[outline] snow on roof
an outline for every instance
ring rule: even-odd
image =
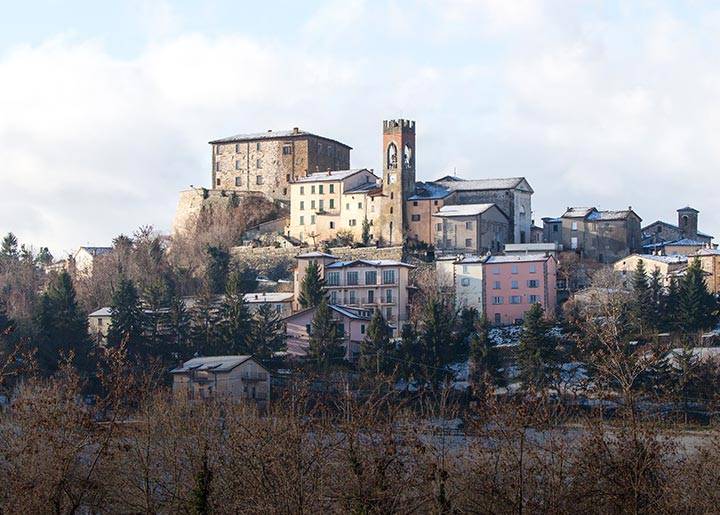
[[[367,309],[363,309],[346,306],[334,305],[330,304],[329,307],[333,310],[340,314],[352,319],[361,320],[370,320],[372,315],[372,311]]]
[[[449,189],[437,183],[427,182],[417,182],[414,194],[407,199],[411,201],[441,199],[447,197],[450,193]]]
[[[90,317],[107,317],[111,316],[111,308],[109,307],[103,307],[87,315]]]
[[[337,261],[331,264],[327,265],[326,269],[338,268],[342,268],[354,266],[376,266],[380,267],[393,266],[401,266],[409,268],[415,268],[414,266],[401,261],[385,259],[378,260],[356,259],[357,260],[343,261]]]
[[[719,255],[720,255],[720,250],[716,249],[703,248],[703,249],[698,250],[695,255],[698,256]]]
[[[568,207],[565,213],[560,218],[584,218],[588,216],[591,212],[598,211],[593,207]]]
[[[523,177],[499,178],[493,178],[466,180],[454,177],[447,176],[435,181],[436,184],[440,184],[451,191],[493,190],[514,189],[518,187],[526,179]]]
[[[706,243],[702,241],[689,238],[684,238],[670,242],[665,243],[666,246],[670,245],[670,246],[674,245],[681,246],[704,246]]]
[[[255,293],[248,293],[244,295],[244,301],[250,304],[263,303],[268,303],[287,302],[291,301],[293,297],[293,293],[289,292],[259,292]]]
[[[644,260],[648,260],[653,261],[670,264],[674,264],[687,263],[688,259],[687,256],[682,255],[662,256],[647,254],[637,254],[635,255]]]
[[[524,254],[522,255],[515,255],[493,256],[489,256],[486,261],[487,264],[502,263],[522,262],[545,261],[552,258],[544,254]]]
[[[449,205],[442,206],[439,211],[433,214],[433,216],[440,217],[453,217],[476,216],[481,214],[496,205],[492,203],[484,203],[482,204],[471,204]]]
[[[333,139],[328,138],[297,129],[299,130],[295,130],[273,131],[269,130],[265,132],[240,134],[214,140],[209,142],[210,144],[225,143],[249,141],[277,139],[307,137],[315,137],[339,144],[351,150],[352,147]]]
[[[673,228],[679,231],[682,230],[677,225],[667,222],[661,220],[657,220],[641,228],[641,230],[644,234],[647,230],[656,225],[659,224]],[[705,238],[714,239],[714,236],[704,233],[700,231],[697,231],[697,235]]]
[[[587,218],[588,220],[599,221],[625,220],[632,214],[638,215],[631,209],[621,210],[603,210],[601,211],[594,207],[568,207],[561,218]]]
[[[194,371],[228,372],[253,357],[249,355],[228,355],[226,356],[197,357],[183,363],[183,365],[170,371],[170,373],[186,373]]]
[[[338,257],[330,254],[316,251],[313,251],[305,253],[296,256],[296,258],[316,258],[323,257],[335,259],[338,259]]]
[[[304,177],[298,178],[293,182],[297,183],[330,182],[341,181],[363,171],[370,173],[377,179],[379,179],[367,169],[362,168],[360,169],[336,170],[321,172],[317,172]]]
[[[81,246],[77,251],[84,250],[89,253],[93,256],[103,255],[108,253],[112,251],[112,247],[105,247],[85,246]]]
[[[343,194],[358,194],[367,193],[376,190],[380,188],[376,182],[371,181],[359,185],[349,189],[343,191]]]

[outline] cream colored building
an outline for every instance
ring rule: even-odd
[[[311,262],[316,262],[320,270],[320,274],[324,281],[330,304],[371,310],[379,309],[390,325],[394,326],[394,333],[399,336],[402,325],[409,320],[409,298],[411,287],[409,279],[409,271],[414,266],[395,260],[370,260],[360,259],[349,261],[341,261],[334,256],[317,252],[312,252],[298,256],[298,264],[295,274],[295,299],[299,298],[301,283],[305,276],[307,268]]]
[[[104,343],[106,340],[108,330],[112,320],[111,315],[111,309],[108,307],[103,307],[93,312],[88,315],[88,332],[95,343]]]
[[[245,300],[251,313],[255,312],[263,305],[268,303],[271,307],[272,311],[276,312],[280,317],[284,317],[292,313],[293,296],[293,292],[259,292],[255,293],[249,293],[244,295]]]
[[[91,276],[92,274],[94,264],[97,257],[108,254],[112,251],[112,247],[97,247],[81,246],[73,255],[71,259],[75,272],[79,275],[84,276]]]
[[[713,248],[704,248],[688,258],[690,259],[699,258],[701,266],[706,275],[706,282],[709,290],[713,293],[720,293],[720,250]]]
[[[340,170],[317,173],[299,179],[290,186],[291,210],[287,235],[303,242],[314,244],[334,238],[340,230],[350,231],[357,242],[361,240],[363,223],[366,218],[371,225],[379,215],[382,198],[379,194],[381,190],[378,184],[379,178],[366,168],[353,170]]]
[[[262,404],[267,403],[270,397],[270,375],[266,369],[251,356],[243,355],[225,356],[197,357],[183,363],[183,365],[170,371],[173,376],[173,393],[176,398],[197,401],[215,398],[222,398],[230,400],[243,400],[252,401]]]
[[[639,261],[643,261],[644,266],[648,277],[656,269],[660,271],[664,286],[669,285],[672,276],[686,267],[688,263],[688,257],[681,255],[675,255],[671,256],[657,255],[632,254],[615,262],[613,265],[614,270],[623,276],[626,285],[630,285],[632,275],[636,269]]]

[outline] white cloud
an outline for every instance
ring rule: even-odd
[[[646,220],[674,217],[674,209],[688,203],[700,209],[702,229],[720,231],[720,216],[711,193],[720,159],[716,133],[720,122],[720,53],[710,33],[718,20],[717,12],[703,21],[703,31],[688,20],[660,11],[638,19],[623,11],[614,18],[583,14],[582,2],[421,1],[412,5],[397,1],[333,3],[299,25],[302,42],[280,37],[267,41],[239,35],[212,36],[182,33],[182,21],[166,2],[146,1],[151,19],[160,20],[158,34],[139,55],[129,59],[112,56],[101,42],[60,36],[37,46],[18,46],[0,57],[0,176],[8,194],[0,206],[0,232],[15,230],[24,242],[50,246],[57,252],[85,243],[104,244],[117,234],[148,223],[168,229],[174,212],[178,189],[209,182],[209,139],[238,132],[300,127],[346,141],[353,146],[352,164],[378,168],[381,119],[404,116],[418,120],[418,178],[429,179],[456,168],[460,176],[527,175],[536,191],[534,205],[537,217],[558,214],[568,204],[596,204],[607,209],[633,205]],[[443,49],[438,55],[425,55],[424,50]]]

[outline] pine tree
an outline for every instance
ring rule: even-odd
[[[651,292],[648,283],[648,279],[643,259],[640,259],[632,276],[632,293],[633,295],[631,308],[633,321],[638,327],[640,334],[647,332],[652,325],[652,314],[653,312]]]
[[[422,309],[422,324],[418,339],[419,345],[420,361],[423,365],[425,378],[435,389],[445,380],[452,376],[452,371],[447,367],[458,359],[457,345],[453,338],[456,320],[454,308],[449,300],[443,297],[436,296],[428,300]]]
[[[191,321],[190,326],[189,337],[190,345],[188,351],[189,356],[208,356],[214,354],[217,339],[218,339],[217,329],[219,324],[219,313],[214,301],[213,297],[208,290],[203,290],[196,298],[190,312]]]
[[[708,290],[699,259],[695,258],[688,268],[680,286],[679,299],[679,321],[681,330],[688,333],[712,327],[716,320],[715,310],[716,306],[715,298]]]
[[[458,357],[460,360],[464,360],[468,355],[471,339],[475,333],[477,324],[479,320],[479,313],[477,309],[473,307],[468,308],[464,308],[460,311],[460,315],[458,321],[458,326],[455,338],[456,338]]]
[[[247,343],[247,347],[248,353],[252,355],[265,364],[271,360],[276,352],[283,351],[286,347],[286,336],[283,321],[277,312],[272,307],[269,303],[262,303],[253,315],[250,332]]]
[[[88,370],[89,364],[90,342],[88,332],[87,316],[79,307],[76,298],[76,293],[70,275],[64,271],[52,277],[46,290],[42,295],[35,317],[35,322],[37,329],[36,339],[38,346],[38,358],[41,369],[47,373],[53,373],[57,370],[60,360],[73,353],[75,361],[75,365],[82,370]]]
[[[663,279],[660,270],[656,267],[650,275],[648,286],[649,287],[651,308],[650,313],[651,327],[656,330],[663,328],[663,314],[665,295],[663,284]]]
[[[411,381],[422,376],[426,369],[420,367],[421,353],[417,332],[414,326],[410,324],[407,324],[402,327],[400,346],[398,350],[398,366],[397,371],[399,376],[405,380],[408,387]]]
[[[192,353],[189,348],[190,324],[190,316],[186,307],[185,303],[181,297],[173,295],[168,302],[167,323],[167,348],[164,354],[169,358],[175,361],[179,361],[191,357]]]
[[[489,336],[489,323],[483,315],[475,324],[475,329],[470,342],[470,353],[468,377],[471,388],[477,394],[484,390],[485,385],[501,385],[503,382],[502,365],[497,349],[493,346]]]
[[[304,277],[301,282],[299,301],[300,305],[304,308],[319,306],[325,298],[325,290],[324,292],[325,283],[320,274],[319,267],[314,260],[308,266]]]
[[[557,377],[559,371],[555,340],[549,333],[550,326],[544,316],[544,310],[540,304],[535,304],[526,312],[523,329],[518,346],[518,356],[519,378],[525,389],[542,389],[550,385]]]
[[[671,276],[667,292],[663,300],[662,307],[662,326],[665,331],[676,331],[679,326],[680,296],[680,289],[676,277]]]
[[[144,300],[145,314],[143,321],[145,325],[144,332],[149,354],[156,357],[160,357],[164,355],[166,351],[166,331],[167,309],[166,311],[167,295],[165,285],[159,281],[154,281],[145,290]]]
[[[0,299],[0,337],[7,336],[14,331],[15,327],[15,321],[10,318],[7,312],[7,306],[6,302],[2,299]]]
[[[368,246],[370,243],[370,224],[369,220],[365,217],[362,224],[362,228],[361,239],[363,246]]]
[[[242,289],[242,277],[240,272],[234,271],[228,280],[225,295],[220,308],[219,340],[213,351],[217,354],[248,354],[247,340],[251,329],[251,316]]]
[[[396,361],[394,360],[395,348],[391,340],[392,334],[392,330],[383,316],[380,310],[376,310],[368,326],[365,337],[361,344],[359,361],[358,365],[360,369],[366,373],[378,375],[381,374],[389,374],[395,369]]]
[[[342,335],[338,332],[337,322],[333,319],[331,309],[328,304],[326,299],[322,299],[320,303],[317,307],[312,321],[309,345],[309,356],[313,361],[315,366],[318,371],[326,371],[340,363],[345,354],[342,341]]]
[[[48,265],[52,263],[54,258],[47,247],[41,247],[35,259],[36,263],[41,266]]]
[[[15,235],[10,231],[3,239],[0,248],[0,256],[11,258],[18,258],[18,241]]]
[[[196,476],[194,486],[190,493],[191,501],[192,513],[198,515],[208,515],[211,511],[210,497],[211,493],[211,486],[213,478],[213,473],[209,466],[208,461],[207,450],[205,450],[202,457],[201,467]]]
[[[230,261],[230,256],[228,251],[222,246],[208,246],[207,249],[208,260],[207,265],[207,280],[212,294],[219,294],[225,291],[229,275]]]
[[[126,344],[128,352],[133,355],[145,357],[147,349],[144,335],[145,321],[145,314],[142,308],[137,290],[133,282],[127,278],[122,278],[117,289],[113,294],[111,305],[111,324],[108,330],[107,341],[109,345],[117,347],[122,343]]]

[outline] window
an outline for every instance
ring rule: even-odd
[[[362,209],[362,202],[359,202],[358,205],[358,209]]]
[[[373,285],[377,284],[377,272],[375,271],[366,271],[365,274],[365,284],[368,285]]]
[[[316,206],[316,202],[315,200],[311,200],[311,210],[315,210]]]
[[[418,202],[417,201],[413,201],[413,206],[416,206],[414,207],[418,206]]]
[[[553,232],[559,232],[559,226],[558,224],[554,224],[553,227]]]
[[[468,265],[463,265],[462,268],[462,272],[463,274],[467,274],[469,273],[469,269]]]
[[[238,170],[242,169],[241,162],[238,160],[236,160],[235,163],[235,169]]]
[[[335,223],[334,221],[330,221],[329,223],[329,227],[330,229],[334,229],[335,227]]]
[[[528,288],[538,288],[539,286],[539,281],[537,280],[528,280],[527,283]]]
[[[466,287],[470,285],[470,279],[468,278],[462,278],[461,281],[461,286]]]
[[[240,177],[236,177],[235,180],[235,184],[237,187],[242,186],[242,178]]]
[[[518,265],[516,264],[512,264],[511,271],[512,274],[518,274]]]
[[[291,178],[290,174],[286,174],[286,181],[289,182],[290,182]]]
[[[332,271],[334,272],[329,272],[327,275],[327,284],[330,286],[339,286],[340,284],[340,273],[336,271]]]
[[[522,297],[520,296],[511,296],[510,299],[510,304],[521,304],[521,301]]]
[[[286,144],[284,145],[283,146],[283,152],[282,150],[283,155],[290,155],[293,153],[293,149],[291,144]]]
[[[257,169],[261,169],[262,167],[262,161],[259,159],[257,159],[256,162],[256,167]]]
[[[257,142],[256,145],[256,149],[257,151],[261,150],[261,146],[260,142]]]
[[[311,324],[306,324],[305,329],[307,334],[310,335],[312,334],[311,329]]]
[[[217,180],[216,178],[216,183],[219,187],[221,183],[221,180],[218,178]]]
[[[337,291],[331,291],[330,294],[330,304],[337,304]]]
[[[351,290],[349,293],[349,301],[348,299],[349,304],[356,304],[357,301],[356,292],[355,290]]]
[[[352,227],[356,226],[357,222],[356,219],[352,219],[347,222],[350,224],[348,225]]]
[[[493,275],[499,275],[500,273],[500,267],[496,266],[494,267],[493,268]]]
[[[222,146],[218,145],[217,144],[215,148],[216,150],[216,154],[222,154]]]
[[[217,162],[215,164],[215,169],[216,171],[220,171],[220,164],[221,163]]]
[[[436,199],[434,202],[435,207],[436,206],[438,205],[438,201]]]
[[[518,289],[518,281],[516,280],[512,280],[511,283],[511,289]]]
[[[499,281],[494,281],[494,284],[493,289],[501,289],[501,282]]]
[[[383,284],[395,284],[395,270],[383,270],[382,275]]]
[[[316,189],[315,185],[311,185],[311,192],[309,193],[314,194],[316,193]]]
[[[361,334],[365,334],[366,330],[366,326],[363,324],[360,325],[360,330]]]
[[[539,299],[540,298],[536,295],[529,295],[528,300],[530,304],[535,304],[540,302]]]
[[[329,193],[334,193],[334,186],[335,186],[334,184],[330,184],[329,187]]]
[[[324,185],[323,187],[323,185],[319,185],[318,188],[318,192],[319,194],[323,194]]]
[[[350,204],[348,203],[346,203],[346,210],[350,211],[349,210],[350,208]]]
[[[350,285],[357,285],[359,284],[358,279],[358,272],[356,271],[350,271],[348,272],[347,273],[347,284]]]
[[[310,218],[310,223],[311,225],[315,224],[315,217],[316,219],[315,215],[311,215]]]
[[[502,305],[504,302],[504,297],[500,296],[494,296],[493,299],[492,303],[495,305]]]
[[[344,323],[337,323],[336,327],[337,333],[340,336],[345,336],[345,328]]]
[[[281,313],[283,310],[283,305],[281,304],[277,304],[276,303],[275,308],[276,313]]]
[[[288,191],[288,189],[287,188],[283,188],[283,195],[287,195]]]
[[[501,314],[499,313],[495,313],[494,320],[495,318],[495,324],[497,325],[501,324]]]
[[[576,230],[578,229],[578,225],[576,221],[573,221],[571,224],[571,228],[572,230]]]
[[[324,211],[324,201],[323,199],[319,199],[318,204],[319,211]]]
[[[391,320],[393,316],[393,312],[391,307],[387,307],[386,310],[386,320]]]
[[[98,318],[98,326],[101,327],[103,326],[103,320],[102,318]]]
[[[300,201],[299,204],[299,210],[304,210],[304,201]]]
[[[385,302],[388,303],[392,303],[393,301],[393,290],[391,289],[386,289],[385,292]]]
[[[304,216],[300,216],[299,219],[299,225],[304,225]]]
[[[436,231],[438,231],[438,232],[442,230],[442,223],[437,223],[436,226]]]
[[[370,290],[368,291],[368,295],[367,302],[371,304],[375,302],[374,297],[374,290]]]
[[[329,199],[329,209],[334,209],[335,207],[334,199]]]
[[[473,240],[469,238],[465,239],[465,247],[468,248],[472,247],[472,244]]]
[[[300,189],[300,195],[304,195],[304,186],[301,186]]]
[[[472,230],[473,228],[473,222],[471,221],[466,221],[465,224],[465,229],[468,230]]]
[[[237,143],[235,145],[235,153],[239,153],[240,151],[240,145],[241,144]]]
[[[578,238],[576,237],[571,237],[571,249],[573,250],[577,250],[578,246]]]
[[[421,217],[422,216],[418,214],[415,214],[411,215],[411,221],[416,222],[420,221]]]
[[[258,185],[262,185],[264,183],[263,176],[259,175],[257,176],[256,177],[256,184]]]
[[[532,273],[536,273],[537,271],[537,266],[535,263],[531,263],[529,266],[529,272]]]

